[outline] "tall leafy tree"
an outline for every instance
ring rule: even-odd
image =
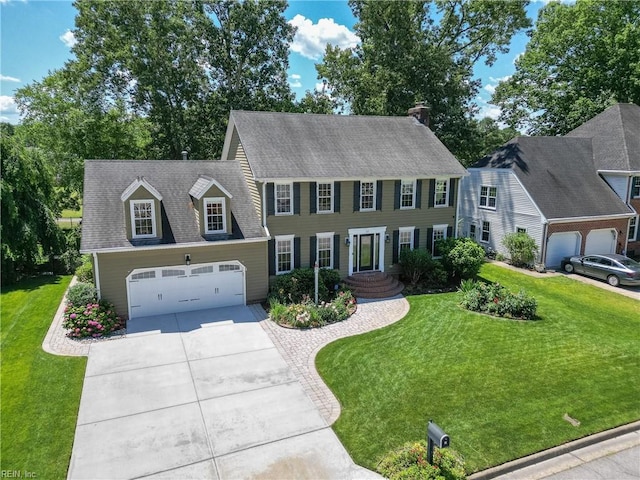
[[[424,101],[430,108],[430,127],[455,154],[462,149],[461,144],[473,133],[472,116],[475,110],[472,100],[478,90],[479,82],[473,79],[472,65],[481,60],[490,65],[495,61],[497,53],[506,51],[511,36],[530,25],[524,10],[527,1],[501,2],[478,0],[445,0],[404,2],[388,1],[349,0],[349,4],[358,21],[354,27],[362,42],[354,50],[328,46],[322,62],[316,66],[319,76],[326,78],[331,86],[333,96],[339,100],[343,107],[356,114],[403,115],[417,101]]]
[[[19,278],[21,274],[32,270],[41,253],[48,255],[59,249],[61,239],[60,232],[55,221],[58,213],[54,199],[53,178],[45,158],[45,153],[38,149],[26,146],[18,139],[14,127],[8,124],[0,124],[0,156],[2,175],[0,182],[1,223],[0,227],[1,245],[1,274],[3,283],[9,283]]]
[[[463,165],[467,167],[484,156],[490,153],[521,133],[510,127],[501,127],[496,121],[488,117],[486,117],[480,120],[472,119],[469,125],[469,134],[458,143],[457,157]]]
[[[640,2],[636,0],[579,0],[574,4],[550,3],[541,9],[534,30],[524,53],[516,62],[516,72],[509,80],[499,84],[491,101],[502,108],[501,120],[516,128],[527,128],[530,134],[545,135],[564,134],[600,112],[613,103],[620,102],[640,103]]]

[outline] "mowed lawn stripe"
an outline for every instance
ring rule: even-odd
[[[6,471],[20,471],[23,476],[30,472],[41,478],[65,478],[70,458],[86,362],[86,358],[52,356],[44,352],[41,345],[69,282],[70,276],[60,277],[40,277],[28,280],[10,288],[3,288],[1,296],[2,365],[1,406],[2,421],[1,430],[1,470]]]
[[[333,428],[357,462],[374,470],[383,453],[408,441],[424,438],[427,420],[432,418],[451,435],[452,446],[465,456],[470,473],[640,418],[640,352],[637,345],[640,322],[640,303],[634,300],[562,277],[534,278],[487,263],[480,272],[483,278],[503,284],[513,291],[523,287],[539,301],[538,321],[517,321],[494,318],[461,310],[457,293],[407,297],[412,308],[406,318],[387,328],[332,343],[319,352],[316,362],[321,374],[342,404],[342,414]],[[561,417],[566,413],[580,421],[580,427],[573,427]]]

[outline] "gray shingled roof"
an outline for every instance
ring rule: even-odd
[[[214,161],[120,160],[86,160],[85,167],[81,250],[88,251],[110,248],[122,248],[141,245],[191,243],[208,241],[199,234],[194,212],[190,205],[191,199],[189,192],[202,174],[215,179],[232,194],[231,209],[234,232],[233,238],[256,238],[265,237],[259,218],[251,201],[251,197],[238,162],[234,161]],[[161,240],[143,240],[129,241],[126,237],[124,207],[120,197],[123,191],[140,175],[162,194],[162,222],[163,236]]]
[[[592,138],[595,163],[597,168],[603,170],[640,171],[640,106],[633,104],[616,104],[567,134],[566,137],[573,137]]]
[[[516,137],[502,147],[473,165],[469,168],[508,168],[513,170],[546,218],[550,219],[629,214],[630,210],[597,173],[593,158],[592,139],[560,137]]]
[[[320,178],[351,179],[369,177],[378,179],[407,177],[466,176],[465,169],[429,129],[411,117],[384,117],[300,114],[265,112],[231,111],[230,122],[234,123],[255,178],[259,180]]]

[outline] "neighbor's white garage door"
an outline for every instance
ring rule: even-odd
[[[598,230],[593,230],[588,233],[585,245],[585,255],[592,254],[598,254],[615,253],[616,247],[617,233],[615,229],[600,229]]]
[[[133,270],[127,277],[127,284],[130,318],[147,316],[245,304],[245,268],[240,262],[233,261],[221,263],[201,264],[187,266],[171,266]]]
[[[549,268],[560,266],[563,257],[575,255],[580,252],[581,236],[579,232],[564,232],[551,234],[548,240],[545,265]]]

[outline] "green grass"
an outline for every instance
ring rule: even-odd
[[[480,272],[485,279],[499,282],[514,290],[524,288],[538,300],[538,321],[516,321],[494,318],[462,310],[459,306],[459,293],[453,293],[408,297],[411,308],[406,318],[387,328],[334,342],[319,352],[316,361],[319,372],[341,402],[343,412],[333,427],[356,462],[373,470],[386,452],[406,442],[425,438],[426,422],[431,418],[450,435],[452,447],[464,455],[468,473],[480,470],[640,418],[640,350],[637,345],[640,328],[640,305],[637,301],[563,277],[534,278],[487,263]],[[582,422],[575,428],[561,417],[566,413]]]
[[[71,452],[86,362],[86,358],[64,357],[55,356],[45,353],[40,347],[71,277],[41,277],[22,282],[11,288],[3,288],[0,296],[1,306],[0,336],[2,361],[1,370],[1,470],[32,472],[40,479],[61,479],[66,478]]]
[[[82,216],[82,207],[81,207],[77,210],[63,209],[61,214],[61,218],[81,218]]]

